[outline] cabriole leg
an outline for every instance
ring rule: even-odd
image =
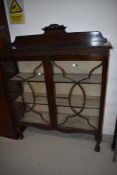
[[[102,140],[102,136],[101,135],[97,135],[96,134],[95,139],[97,142],[95,147],[95,151],[98,152],[100,152],[100,144]]]

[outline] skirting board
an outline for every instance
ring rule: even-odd
[[[78,138],[76,137],[83,139],[84,138],[93,140],[91,139],[94,139],[94,136],[85,134],[77,134],[79,133],[70,134],[66,133],[68,134],[64,133],[62,133],[58,131],[49,131],[37,129],[32,127],[28,127],[27,130],[30,130],[28,131],[39,133],[37,132],[42,133],[56,135],[62,137],[74,137]],[[107,134],[103,134],[103,139],[102,137],[103,141],[103,142],[112,143],[113,137],[113,135]]]
[[[113,135],[107,134],[103,134],[103,142],[105,142],[112,143],[113,137]]]

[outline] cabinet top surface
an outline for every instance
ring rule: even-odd
[[[53,24],[49,26],[44,28],[43,27],[44,33],[44,34],[37,35],[21,36],[16,37],[15,41],[13,44],[14,47],[19,48],[35,48],[54,47],[70,47],[68,46],[77,47],[105,47],[110,48],[111,46],[107,40],[107,39],[103,37],[101,33],[97,31],[85,32],[81,32],[67,33],[65,30],[65,28],[67,28],[62,25]]]
[[[30,52],[34,53],[37,52],[41,54],[42,55],[46,54],[51,55],[56,53],[58,55],[78,55],[79,53],[83,53],[84,50],[86,55],[89,51],[93,53],[96,50],[101,51],[108,52],[108,50],[112,48],[111,44],[107,41],[107,39],[103,37],[101,33],[97,31],[85,32],[77,32],[67,33],[65,30],[66,27],[62,25],[53,24],[49,26],[44,28],[43,27],[44,32],[43,34],[35,35],[21,36],[17,36],[14,42],[9,47],[5,48],[1,48],[0,51],[2,53],[9,53],[9,51],[15,54],[19,51],[23,53],[24,51],[27,56],[31,53]],[[27,51],[27,55],[26,53]]]

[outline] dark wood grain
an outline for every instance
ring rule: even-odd
[[[46,88],[47,92],[48,104],[50,117],[51,125],[52,128],[55,129],[57,128],[57,115],[56,117],[57,113],[55,103],[55,92],[53,80],[53,70],[52,65],[49,60],[49,59],[45,61],[43,61],[43,63],[45,76]]]

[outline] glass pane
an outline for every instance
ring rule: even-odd
[[[98,120],[99,110],[95,109],[85,109],[79,114],[75,114],[72,110],[71,108],[67,107],[57,107],[58,117],[58,126],[61,127],[61,126],[64,127],[68,127],[84,129],[84,130],[86,129],[90,130],[95,129],[98,127]],[[79,110],[76,108],[74,108],[77,113],[78,113]]]
[[[18,62],[19,68],[19,73],[15,73],[11,76],[9,77],[8,82],[8,90],[9,94],[14,110],[14,115],[16,119],[16,122],[23,122],[35,124],[43,124],[50,125],[49,114],[47,97],[46,88],[44,78],[44,73],[43,66],[41,61],[24,61],[22,62]],[[16,86],[17,84],[17,88]]]
[[[102,77],[102,63],[98,61],[64,61],[54,61],[56,62],[52,62],[54,68],[54,72],[55,94],[55,99],[57,108],[57,112],[58,126],[61,127],[67,127],[78,128],[86,130],[88,129],[92,130],[97,129],[98,125],[99,112],[100,106],[101,81]]]

